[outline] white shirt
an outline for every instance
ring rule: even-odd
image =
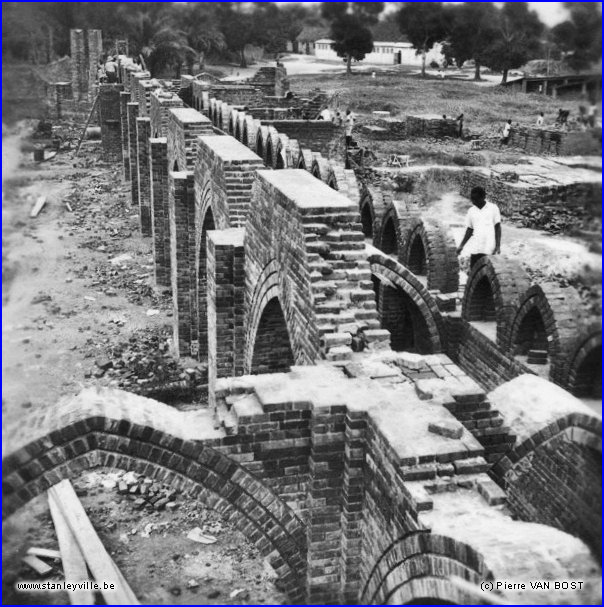
[[[510,133],[511,127],[512,126],[508,123],[505,123],[504,127],[503,128],[503,137],[508,137]]]
[[[543,116],[540,116],[537,118],[536,125],[539,126],[543,125],[544,120]]]
[[[484,206],[480,209],[473,205],[468,211],[466,217],[466,227],[473,230],[472,236],[468,242],[466,250],[471,254],[493,254],[496,245],[495,234],[495,225],[501,222],[501,216],[498,207],[492,203],[486,202]]]
[[[320,114],[324,121],[331,121],[331,111],[328,109],[330,108],[326,108],[322,110]]]
[[[117,68],[117,64],[113,61],[107,61],[105,64],[105,70],[107,73],[111,73],[116,72]]]
[[[354,123],[354,118],[353,114],[350,114],[345,117],[345,122],[346,126],[345,131],[346,136],[351,136],[352,134]]]

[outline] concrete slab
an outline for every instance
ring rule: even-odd
[[[262,162],[262,159],[249,148],[233,137],[218,135],[203,135],[198,138],[202,144],[211,149],[213,153],[225,162],[240,161],[258,161]]]

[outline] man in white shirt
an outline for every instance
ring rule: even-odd
[[[346,148],[350,147],[352,140],[352,135],[354,124],[354,116],[351,112],[351,110],[347,110],[346,115],[344,120],[345,126],[345,130]]]
[[[331,121],[332,117],[330,109],[326,106],[320,113],[320,119],[321,119],[325,121]]]
[[[544,113],[542,112],[540,112],[536,122],[536,126],[543,126],[544,122]]]
[[[470,250],[470,264],[471,268],[482,256],[500,253],[501,237],[501,216],[498,207],[494,204],[486,201],[486,194],[484,188],[477,186],[471,189],[471,200],[473,205],[468,211],[466,218],[466,234],[457,250],[458,256],[468,241]]]
[[[105,65],[105,71],[108,83],[117,83],[117,64],[113,57],[109,57]]]

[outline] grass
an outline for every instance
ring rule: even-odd
[[[374,80],[370,74],[358,73],[348,78],[342,74],[323,74],[290,76],[291,88],[297,92],[305,92],[315,88],[322,88],[332,95],[338,93],[341,107],[348,107],[360,114],[378,110],[390,111],[392,115],[401,117],[411,114],[435,114],[456,117],[463,112],[465,119],[465,126],[471,130],[497,132],[508,118],[522,125],[533,125],[540,111],[545,113],[545,124],[553,124],[561,106],[576,113],[579,100],[559,100],[546,96],[516,92],[497,86],[480,86],[470,81],[459,81],[421,78],[394,72],[390,73],[379,72]]]

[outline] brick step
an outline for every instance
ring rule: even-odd
[[[336,362],[339,361],[346,361],[351,359],[353,352],[351,348],[347,346],[335,346],[326,351],[325,357],[327,360]]]
[[[361,251],[343,250],[341,251],[328,251],[325,256],[327,260],[360,261],[367,258],[367,253],[363,250]]]
[[[325,224],[321,223],[306,223],[305,225],[303,221],[303,227],[305,234],[311,232],[322,235],[326,235],[331,231],[330,227]]]
[[[325,240],[330,243],[341,242],[360,242],[364,244],[364,234],[360,231],[342,230],[344,231],[332,231],[328,232],[325,236]]]
[[[323,348],[327,351],[336,346],[350,346],[352,341],[352,337],[350,333],[343,333],[337,332],[323,335],[320,341],[321,348]]]
[[[322,241],[318,241],[316,242],[309,242],[306,246],[306,250],[311,253],[315,253],[319,255],[324,258],[328,257],[331,253],[330,252],[330,246]]]
[[[248,423],[252,420],[245,418],[252,418],[253,416],[265,414],[261,404],[254,393],[236,396],[232,403],[231,410],[237,423]],[[227,397],[227,404],[229,399]]]
[[[364,251],[365,247],[365,242],[339,242],[341,241],[334,242],[330,242],[327,243],[332,251],[340,251],[344,252],[349,251],[351,252]]]

